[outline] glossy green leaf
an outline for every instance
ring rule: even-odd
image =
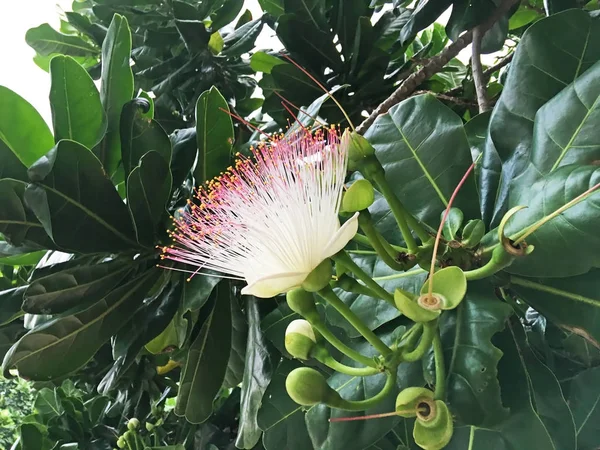
[[[231,348],[231,324],[230,289],[228,284],[222,283],[215,290],[211,311],[190,348],[186,363],[181,375],[179,391],[175,408],[175,413],[180,416],[184,416],[190,423],[201,423],[208,419],[213,411],[213,401],[223,383]]]
[[[23,182],[11,179],[0,179],[0,232],[14,245],[18,246],[27,241],[33,242],[48,248],[53,247],[52,243],[48,237],[42,225],[37,219],[31,210],[24,204],[24,194],[27,185]]]
[[[531,8],[526,4],[520,6],[519,10],[518,10],[510,17],[509,24],[509,30],[515,30],[529,24],[534,21],[545,16],[538,11]]]
[[[57,390],[48,388],[42,388],[37,394],[34,402],[34,406],[36,410],[43,418],[47,419],[53,416],[60,416],[65,412]]]
[[[274,355],[270,350],[261,329],[259,305],[260,300],[254,297],[249,297],[246,306],[246,313],[248,321],[248,329],[244,373],[243,373],[238,434],[236,438],[236,447],[244,449],[253,449],[262,433],[257,421],[257,416],[262,403],[265,392],[271,381],[275,364]]]
[[[75,12],[66,11],[65,15],[70,25],[93,40],[97,45],[101,46],[106,36],[107,30],[104,26],[92,22],[88,16]]]
[[[239,300],[231,293],[231,318],[232,326],[231,349],[224,380],[224,387],[229,388],[234,388],[241,383],[244,375],[246,351],[246,346],[248,335],[248,324],[245,316],[240,306]]]
[[[197,185],[210,180],[228,167],[232,158],[232,150],[234,135],[232,120],[228,113],[229,107],[226,101],[216,88],[212,87],[211,89],[202,93],[198,99],[196,106],[196,122],[198,157],[194,174]]]
[[[147,291],[154,281],[157,271],[151,270],[145,274],[112,291],[106,297],[85,310],[72,316],[60,317],[51,320],[32,330],[24,336],[9,350],[4,359],[2,370],[6,373],[13,368],[18,368],[20,376],[35,380],[51,380],[70,374],[87,363],[104,343],[124,324],[123,317],[128,317],[140,306]]]
[[[133,98],[133,75],[130,63],[132,46],[130,29],[126,18],[115,13],[102,47],[102,68],[100,97],[107,115],[108,124],[106,136],[100,144],[94,148],[94,153],[102,163],[107,173],[111,176],[115,171],[121,157],[121,146],[119,134],[119,126],[122,107]]]
[[[74,56],[81,56],[96,55],[100,53],[99,48],[90,44],[79,37],[63,34],[53,29],[49,24],[45,23],[35,28],[29,29],[26,34],[25,39],[28,45],[35,49],[38,54],[45,55],[60,54]]]
[[[598,440],[598,425],[600,418],[600,387],[597,381],[600,374],[600,367],[596,367],[587,370],[580,373],[571,381],[570,385],[568,398],[569,406],[573,414],[577,436],[578,449],[585,450],[592,450],[597,446]]]
[[[513,276],[511,278],[511,289],[515,291],[517,295],[555,324],[581,336],[585,338],[595,346],[600,347],[600,270],[594,269],[588,273],[570,278],[548,278],[539,280]]]
[[[238,28],[233,32],[224,37],[224,42],[225,46],[222,55],[228,57],[240,56],[245,53],[250,51],[255,47],[255,42],[261,31],[264,23],[262,19],[256,19],[245,24]]]
[[[371,14],[367,2],[360,0],[337,0],[334,4],[330,20],[333,30],[338,36],[342,49],[342,53],[347,61],[352,51],[353,46],[357,37],[357,28],[361,17],[368,18]]]
[[[497,378],[497,366],[502,357],[502,352],[492,340],[496,334],[504,328],[506,320],[511,313],[511,308],[506,304],[499,301],[493,294],[493,288],[489,283],[483,281],[475,283],[469,283],[467,295],[456,310],[445,311],[440,320],[443,345],[447,363],[447,378],[448,400],[457,421],[478,426],[487,426],[498,423],[507,416],[508,411],[503,405],[500,395],[500,385]]]
[[[48,433],[46,427],[41,424],[35,423],[24,423],[19,427],[20,443],[20,448],[23,450],[49,450],[53,448],[53,443],[47,436]]]
[[[526,239],[527,244],[535,246],[535,250],[526,257],[518,259],[505,270],[511,273],[528,276],[553,277],[566,277],[584,273],[593,267],[600,267],[600,237],[597,232],[599,224],[600,192],[596,191],[586,198],[542,226]],[[600,182],[600,170],[594,166],[585,166],[570,165],[561,167],[539,181],[527,187],[527,196],[520,199],[527,208],[520,211],[510,219],[505,233],[509,237],[526,228],[555,211]]]
[[[434,0],[423,0],[413,11],[409,19],[403,27],[400,33],[400,40],[403,45],[410,41],[416,36],[418,32],[432,24],[438,17],[452,5],[453,1],[451,0],[442,0],[438,1]]]
[[[211,26],[213,30],[217,30],[229,24],[237,17],[241,10],[244,5],[244,0],[226,0],[220,8],[216,11],[212,17],[212,21]]]
[[[196,134],[195,128],[186,128],[188,129],[177,130],[170,135],[170,139],[172,147],[172,157],[170,165],[170,169],[172,174],[173,184],[174,189],[179,187],[190,173],[194,164],[197,155]]]
[[[106,116],[96,86],[86,70],[71,57],[59,55],[53,58],[50,65],[51,84],[50,99],[54,128],[55,140],[68,139],[76,141],[89,148],[94,147],[103,137],[107,127]]]
[[[0,326],[11,322],[15,319],[24,314],[21,307],[23,302],[23,295],[27,286],[22,286],[20,287],[16,287],[6,290],[0,291]]]
[[[461,119],[454,112],[430,95],[422,95],[410,98],[391,108],[389,113],[378,117],[364,135],[375,148],[377,156],[386,171],[386,178],[405,207],[420,219],[431,226],[438,227],[440,213],[448,205],[448,200],[472,162],[470,150]],[[469,176],[452,205],[463,211],[465,218],[478,218],[477,203],[477,193],[473,176]],[[448,148],[453,148],[452,153],[444,150]],[[396,180],[404,180],[401,184]]]
[[[171,145],[169,138],[164,130],[155,120],[143,117],[150,105],[148,101],[144,99],[138,98],[124,105],[121,116],[120,123],[120,127],[122,158],[123,165],[126,177],[132,172],[135,167],[139,165],[142,157],[151,151],[158,153],[166,163],[170,163],[172,154]]]
[[[284,13],[283,0],[257,0],[262,10],[273,16],[277,18]]]
[[[250,65],[253,70],[257,72],[263,72],[269,74],[271,73],[272,68],[278,65],[286,64],[286,62],[281,59],[271,55],[262,51],[258,51],[251,56],[250,61]]]
[[[290,309],[287,302],[283,301],[278,304],[276,308],[264,317],[261,323],[261,328],[265,338],[283,355],[290,355],[285,348],[284,339],[286,329],[290,322],[296,319],[301,319],[301,316]]]
[[[140,159],[140,164],[131,171],[127,180],[127,195],[128,205],[136,230],[137,239],[140,244],[151,245],[154,241],[158,225],[166,211],[166,205],[170,197],[172,182],[171,174],[168,163],[158,151],[149,151]]]
[[[326,0],[305,0],[301,1],[291,0],[283,0],[284,9],[286,14],[294,15],[296,17],[302,22],[311,24],[313,26],[317,29],[328,30],[329,28],[325,14],[326,10]]]
[[[28,186],[25,192],[26,201],[55,243],[62,248],[84,252],[98,252],[134,248],[138,246],[127,208],[120,198],[98,160],[88,149],[73,141],[63,140],[51,151],[29,169],[29,175],[33,183]]]
[[[207,276],[201,275],[197,275],[192,277],[189,281],[186,281],[184,288],[183,300],[182,307],[184,311],[198,311],[203,307],[209,298],[215,287],[221,280],[221,277],[209,275]]]
[[[504,212],[508,210],[509,184],[512,190],[520,188],[513,181],[527,167],[532,146],[534,121],[537,112],[542,106],[600,59],[600,21],[593,19],[583,11],[574,9],[551,16],[535,23],[524,33],[512,62],[504,88],[491,116],[490,123],[482,165],[480,187],[484,222],[497,226]],[[503,163],[499,174],[498,159]]]
[[[46,123],[40,115],[26,100],[7,88],[0,86],[0,178],[13,178],[26,181],[26,169],[54,146],[54,139]]]
[[[104,297],[131,271],[131,266],[126,265],[119,261],[93,265],[81,265],[37,279],[27,286],[23,299],[23,310],[28,313],[35,314],[53,314],[65,312],[71,308],[76,307],[81,310]]]
[[[0,265],[25,266],[35,265],[43,258],[46,253],[46,249],[41,251],[24,252],[19,254],[15,254],[11,256],[0,257]],[[0,248],[0,254],[2,253],[1,246]]]

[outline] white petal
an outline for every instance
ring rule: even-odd
[[[242,289],[241,293],[244,295],[253,295],[260,298],[270,298],[282,293],[284,293],[294,288],[299,287],[308,275],[308,272],[288,272],[265,276],[258,279]]]
[[[358,219],[359,213],[357,212],[349,219],[343,225],[331,238],[323,250],[323,259],[327,258],[337,253],[344,248],[349,241],[354,237],[358,230]]]

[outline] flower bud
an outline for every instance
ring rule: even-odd
[[[286,297],[288,305],[291,310],[306,318],[318,316],[313,294],[301,288],[297,288],[287,292]]]
[[[428,415],[422,417],[418,414],[413,430],[413,436],[417,445],[426,450],[442,450],[450,441],[453,434],[453,424],[452,417],[446,404],[440,400],[436,400]]]
[[[332,265],[330,259],[324,259],[316,268],[312,270],[302,284],[303,289],[309,292],[316,292],[322,289],[329,284],[332,278]]]
[[[145,424],[146,430],[150,432],[154,430],[155,426],[155,425],[150,422],[146,422]]]
[[[347,147],[349,162],[349,170],[357,170],[357,166],[363,159],[371,157],[375,155],[375,150],[367,140],[367,139],[353,131],[346,130],[343,135],[341,140],[341,144]]]
[[[295,358],[303,360],[309,359],[311,351],[317,342],[315,334],[311,325],[308,321],[302,319],[298,319],[291,322],[288,326],[285,333],[285,349]]]
[[[478,219],[470,220],[465,226],[462,231],[462,245],[468,248],[474,248],[479,244],[485,233],[485,227],[484,222]]]
[[[125,448],[126,444],[126,443],[123,437],[119,437],[117,441],[117,446],[120,450],[121,449]]]
[[[413,321],[419,323],[428,322],[437,318],[441,314],[441,310],[433,310],[423,307],[416,301],[416,297],[410,293],[397,288],[394,294],[395,305],[401,313]]]
[[[289,396],[297,403],[304,406],[311,406],[319,403],[332,404],[336,404],[340,399],[339,394],[328,385],[323,375],[314,369],[306,367],[301,367],[294,370],[288,374],[286,381],[286,389]]]
[[[442,269],[434,273],[433,277],[427,280],[421,289],[421,296],[418,301],[422,306],[431,309],[442,309],[446,310],[456,308],[465,296],[467,288],[467,281],[464,273],[458,266],[451,266]],[[429,298],[429,283],[433,281],[433,288],[434,298]],[[436,299],[440,303],[439,307],[433,308]]]
[[[138,428],[140,423],[138,419],[137,418],[133,418],[129,420],[127,424],[127,428],[132,431],[137,429]]]
[[[422,404],[428,405],[433,403],[434,393],[430,390],[425,388],[415,387],[410,387],[401,391],[397,396],[395,408],[399,416],[408,418],[417,416],[417,412]]]
[[[374,189],[371,183],[365,179],[359,179],[352,184],[343,194],[341,208],[341,212],[355,212],[365,210],[374,203]]]

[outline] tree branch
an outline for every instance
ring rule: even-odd
[[[389,111],[390,108],[406,98],[424,81],[439,71],[452,59],[457,56],[459,52],[472,42],[473,36],[473,29],[462,35],[453,43],[444,49],[440,54],[433,57],[420,69],[412,74],[383,102],[355,129],[357,133],[362,134],[370,127],[378,116]],[[504,0],[487,21],[478,26],[483,34],[501,17],[519,0]]]
[[[476,92],[478,105],[480,114],[490,109],[489,101],[487,95],[487,80],[485,79],[481,62],[481,45],[483,33],[478,25],[473,31],[472,54],[471,62],[473,78]]]
[[[512,60],[514,56],[514,52],[511,53],[494,65],[483,71],[484,80],[487,82],[493,73],[504,67],[509,64]],[[458,86],[443,93],[447,96],[453,97],[458,95],[463,89],[462,85]]]

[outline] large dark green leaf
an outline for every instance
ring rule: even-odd
[[[588,273],[570,278],[548,279],[537,280],[511,276],[511,288],[524,300],[548,319],[554,323],[584,337],[596,346],[600,348],[600,270],[594,269]]]
[[[248,335],[248,324],[236,296],[231,293],[231,305],[232,327],[231,350],[224,381],[224,387],[229,388],[234,388],[241,383],[244,375],[246,354],[246,346]]]
[[[170,135],[170,139],[172,147],[172,157],[170,167],[172,175],[174,189],[179,188],[185,179],[190,173],[195,161],[197,153],[196,136],[196,132],[195,128],[186,128],[188,129],[177,130]]]
[[[233,126],[231,118],[227,113],[229,109],[227,102],[216,88],[212,87],[211,89],[202,93],[198,99],[196,106],[196,120],[197,144],[199,152],[194,174],[197,185],[215,177],[229,166],[232,156],[231,154],[234,136]]]
[[[0,178],[13,178],[27,181],[26,169],[49,150],[54,144],[54,139],[46,123],[37,111],[25,100],[17,94],[0,85]]]
[[[23,308],[25,312],[33,314],[54,314],[64,312],[74,307],[88,307],[105,296],[131,271],[131,267],[119,261],[93,265],[83,265],[69,269],[37,279],[28,286],[23,299]]]
[[[0,182],[0,232],[14,245],[18,246],[22,244],[26,241],[34,242],[47,248],[47,246],[53,246],[42,225],[37,219],[30,209],[24,203],[24,193],[27,185],[23,182],[11,179],[2,179]]]
[[[578,450],[592,450],[597,449],[600,418],[600,386],[597,379],[600,375],[600,367],[595,367],[580,373],[571,381],[570,385],[568,398],[569,406],[573,414],[577,435]]]
[[[313,448],[310,439],[305,421],[303,408],[294,402],[288,395],[285,388],[285,380],[289,372],[300,365],[295,361],[283,360],[278,366],[268,387],[262,397],[262,403],[258,412],[257,422],[259,427],[263,430],[262,444],[266,450],[279,450],[283,448],[287,450],[304,450]]]
[[[233,21],[237,16],[240,12],[244,4],[244,0],[226,0],[223,4],[214,14],[212,18],[211,29],[215,31],[227,25]]]
[[[520,42],[500,98],[492,113],[482,165],[481,189],[483,218],[486,223],[497,225],[508,206],[509,185],[514,184],[511,189],[520,188],[512,182],[527,166],[533,138],[534,119],[537,112],[544,104],[600,59],[600,20],[592,18],[582,10],[569,10],[538,21],[527,30]],[[502,173],[498,174],[497,157],[503,162]]]
[[[3,359],[5,355],[16,341],[23,335],[28,331],[23,327],[23,321],[17,320],[3,326],[0,326],[0,359]]]
[[[224,48],[220,55],[228,57],[240,56],[245,53],[250,51],[255,47],[255,42],[261,31],[264,23],[261,17],[260,18],[246,23],[238,28],[233,32],[224,37]]]
[[[266,13],[270,14],[276,18],[277,18],[284,13],[283,0],[258,0],[258,2],[261,7]]]
[[[150,271],[113,291],[104,298],[87,309],[75,315],[53,319],[32,330],[20,339],[9,351],[4,358],[3,369],[5,374],[12,368],[17,368],[21,376],[35,380],[49,380],[65,376],[85,365],[105,342],[125,324],[124,317],[128,317],[140,306],[148,289],[155,282],[156,270]]]
[[[134,248],[138,246],[127,208],[120,198],[98,160],[88,149],[73,141],[63,140],[51,151],[32,166],[29,170],[29,175],[33,183],[28,186],[25,192],[26,201],[57,245],[63,248],[81,252],[98,252]]]
[[[508,411],[503,407],[497,375],[497,367],[503,352],[492,343],[493,336],[503,329],[507,318],[511,312],[511,308],[506,304],[499,301],[493,294],[493,287],[487,282],[469,283],[466,297],[456,310],[448,311],[443,314],[440,325],[442,332],[442,337],[447,363],[448,398],[453,412],[459,422],[481,426],[488,426],[498,423],[507,416]]]
[[[170,197],[172,182],[168,161],[156,151],[149,151],[140,159],[140,165],[134,168],[127,179],[127,193],[128,205],[136,230],[137,239],[140,244],[150,245],[154,242],[158,224],[166,210],[166,204]],[[168,144],[170,149],[170,144],[165,135]]]
[[[342,52],[345,58],[349,59],[356,36],[356,30],[361,17],[369,18],[370,12],[367,3],[361,0],[339,0],[334,3],[332,15],[330,20],[334,32],[338,35],[339,41],[342,47]]]
[[[0,292],[0,326],[11,322],[15,319],[23,314],[21,307],[23,302],[23,295],[27,286],[23,286],[5,290]]]
[[[418,32],[432,24],[442,13],[452,5],[453,0],[422,0],[414,10],[409,19],[400,32],[400,41],[405,44],[416,36]]]
[[[440,212],[444,210],[452,193],[472,162],[469,146],[461,118],[431,95],[420,95],[409,99],[390,109],[389,113],[378,117],[364,135],[376,149],[376,153],[386,172],[386,178],[407,209],[429,225],[437,227],[440,219]],[[465,183],[456,199],[454,205],[463,211],[466,218],[478,218],[476,185],[472,176]]]
[[[74,56],[83,56],[96,55],[101,52],[97,47],[90,44],[79,37],[75,36],[67,35],[60,33],[52,28],[49,24],[45,23],[37,27],[28,30],[25,37],[27,44],[31,46],[38,54],[47,56],[54,54],[60,54]]]
[[[512,273],[528,276],[541,277],[565,277],[582,274],[594,267],[600,267],[600,237],[597,231],[600,224],[600,192],[596,191],[580,202],[545,224],[526,239],[527,243],[535,246],[535,250],[526,257],[517,259],[507,270]],[[527,187],[527,196],[520,199],[528,208],[518,212],[510,221],[506,230],[506,235],[511,236],[555,211],[584,192],[600,182],[600,168],[589,166],[570,165],[561,167],[537,182]]]
[[[115,171],[121,157],[121,146],[119,134],[119,126],[122,107],[133,97],[133,74],[130,65],[132,42],[128,23],[125,17],[115,13],[102,48],[102,67],[100,96],[107,115],[108,123],[107,134],[101,143],[93,151],[104,166],[107,173],[111,176]]]
[[[269,340],[274,347],[283,355],[289,355],[285,348],[284,341],[285,331],[290,322],[293,320],[302,318],[301,316],[291,310],[285,301],[283,301],[272,311],[264,317],[261,323],[261,328],[265,338]]]
[[[106,115],[101,103],[98,91],[87,71],[71,57],[59,55],[53,58],[50,65],[51,84],[50,99],[54,128],[55,140],[68,139],[76,141],[89,148],[95,146],[102,138],[106,130]]]
[[[75,12],[66,11],[65,15],[70,25],[77,29],[77,30],[91,38],[97,45],[101,46],[106,36],[107,30],[105,27],[97,23],[93,23],[88,16]]]
[[[314,28],[324,30],[330,30],[325,16],[326,4],[326,0],[304,0],[300,1],[294,0],[283,0],[284,9],[286,14],[292,15],[302,22],[311,24]]]
[[[213,401],[223,383],[231,348],[231,323],[230,288],[228,284],[222,283],[215,289],[213,301],[210,306],[212,310],[190,348],[185,366],[181,374],[180,385],[175,412],[178,416],[184,416],[190,423],[200,423],[206,421],[213,412]]]

